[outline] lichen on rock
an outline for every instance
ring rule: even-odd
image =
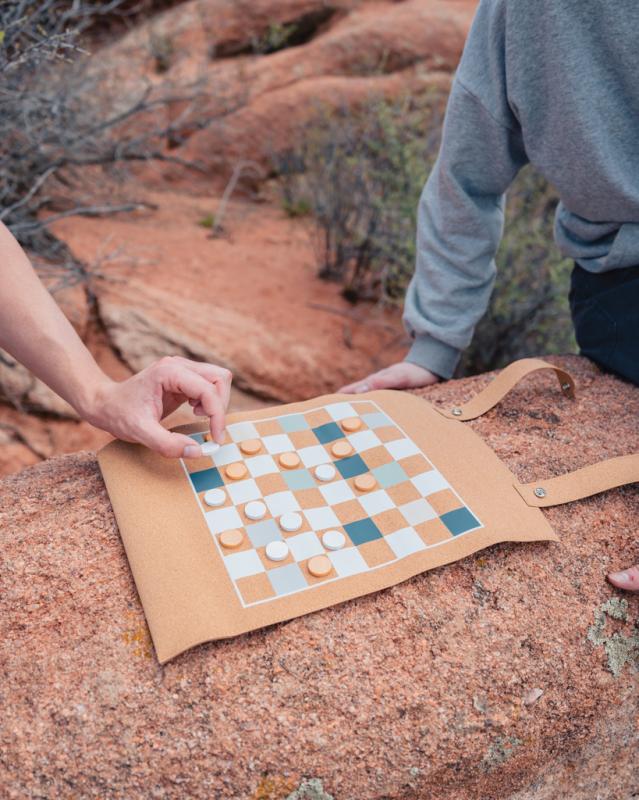
[[[607,630],[607,618],[626,623],[628,622],[628,601],[624,598],[611,597],[595,610],[595,622],[588,630],[587,639],[596,647],[603,646],[605,650],[607,659],[607,667],[614,677],[618,678],[626,664],[639,671],[639,617],[635,622],[632,633],[627,635],[619,629],[609,634]]]

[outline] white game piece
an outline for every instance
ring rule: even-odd
[[[345,537],[343,533],[337,530],[327,530],[322,536],[322,544],[329,550],[338,550],[345,546]]]
[[[315,477],[319,480],[325,482],[332,480],[336,474],[336,468],[331,464],[326,463],[320,465],[316,467],[315,472]]]
[[[252,501],[247,503],[244,509],[245,515],[252,520],[261,520],[266,514],[267,509],[265,504],[260,501]]]
[[[298,530],[301,528],[303,520],[300,514],[296,512],[289,512],[282,515],[279,520],[280,527],[287,532],[293,532]]]
[[[226,498],[226,494],[224,490],[220,488],[215,488],[207,491],[204,495],[204,502],[208,505],[214,507],[220,506],[224,505]]]
[[[267,558],[273,561],[282,561],[286,559],[289,552],[289,548],[286,542],[279,540],[269,542],[266,546],[265,551]]]
[[[202,456],[212,456],[220,449],[220,445],[214,442],[203,442],[201,445]]]

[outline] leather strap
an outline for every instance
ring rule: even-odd
[[[639,454],[633,454],[602,461],[566,474],[525,484],[513,484],[528,506],[539,507],[547,507],[575,501],[622,485],[639,482]]]
[[[504,368],[487,386],[468,402],[458,407],[436,409],[445,417],[465,421],[477,418],[498,404],[511,389],[521,380],[529,374],[536,371],[548,369],[554,371],[559,381],[561,389],[567,397],[574,398],[575,394],[575,385],[572,376],[561,368],[540,359],[528,358],[516,361]]]

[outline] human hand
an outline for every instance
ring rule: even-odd
[[[125,441],[140,443],[166,457],[196,457],[201,454],[201,447],[187,435],[169,432],[159,422],[187,400],[196,415],[208,417],[213,441],[221,443],[224,437],[225,413],[229,401],[232,376],[229,370],[210,364],[197,362],[176,356],[163,358],[125,381],[119,382],[108,380],[102,383],[89,395],[85,407],[78,410],[92,424]]]
[[[628,591],[639,592],[639,564],[619,572],[614,572],[608,573],[608,581],[617,588]]]
[[[342,387],[339,391],[343,393],[361,393],[379,389],[399,389],[418,388],[439,382],[440,378],[426,369],[410,362],[402,361],[374,373],[360,380]]]

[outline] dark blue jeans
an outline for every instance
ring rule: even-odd
[[[599,274],[591,273],[576,264],[571,275],[570,305],[577,341],[582,355],[587,356],[603,368],[639,385],[639,267],[624,268]]]

